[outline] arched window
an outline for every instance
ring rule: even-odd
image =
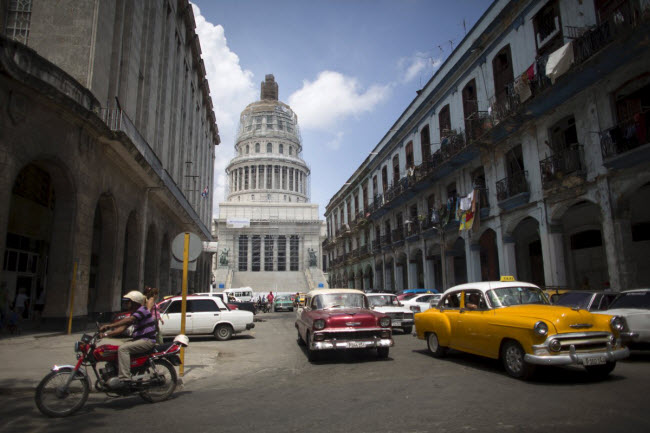
[[[249,145],[246,145],[245,152],[248,156],[249,153],[250,147]]]
[[[256,153],[260,153],[260,143],[256,143],[255,146],[255,151]]]
[[[267,143],[267,147],[266,152],[268,153],[272,153],[272,145],[271,143]]]
[[[289,154],[290,156],[293,155],[293,147],[291,146],[289,146]]]
[[[281,142],[279,145],[279,153],[282,154],[283,154],[283,145]]]

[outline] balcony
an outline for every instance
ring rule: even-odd
[[[650,132],[647,125],[650,120],[650,110],[638,113],[630,120],[621,123],[600,133],[600,138],[601,150],[603,158],[603,165],[611,169],[619,169],[628,168],[650,160]]]
[[[398,226],[397,228],[393,230],[391,234],[392,242],[392,243],[396,243],[403,242],[404,240],[404,227],[402,226]]]
[[[389,234],[381,235],[380,242],[382,248],[386,248],[390,246],[392,244],[392,240],[390,232]]]
[[[561,185],[569,187],[581,183],[584,179],[585,169],[583,161],[583,147],[580,145],[574,145],[545,159],[540,161],[540,165],[542,180],[542,185],[544,189],[549,189]]]
[[[520,206],[524,204],[528,203],[530,195],[528,182],[527,181],[527,170],[514,173],[510,176],[500,180],[496,183],[498,206],[506,211]]]

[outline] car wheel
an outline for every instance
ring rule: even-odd
[[[407,326],[409,327],[403,327],[402,329],[405,334],[411,334],[413,327],[411,326]]]
[[[320,355],[319,351],[311,350],[311,336],[308,332],[306,338],[307,353],[309,363],[310,362],[315,362],[319,359],[319,355]]]
[[[504,343],[501,350],[501,359],[507,373],[512,377],[520,379],[528,379],[534,374],[534,365],[528,363],[524,360],[525,352],[518,342],[510,340]]]
[[[608,362],[605,364],[601,365],[585,366],[587,373],[594,378],[599,379],[603,379],[607,377],[616,367],[616,362]]]
[[[378,346],[377,351],[378,358],[383,359],[384,359],[388,358],[389,352],[389,347],[379,347]]]
[[[305,343],[300,334],[300,332],[301,331],[297,330],[297,341],[300,346],[305,346]]]
[[[440,345],[436,332],[432,332],[427,334],[427,344],[429,352],[435,357],[438,358],[444,357],[446,355],[448,348]]]
[[[232,337],[233,331],[230,325],[225,324],[221,324],[216,327],[214,334],[215,338],[219,341],[224,341],[228,340]]]

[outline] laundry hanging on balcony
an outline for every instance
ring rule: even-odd
[[[532,96],[532,92],[530,87],[530,83],[528,79],[528,73],[524,72],[521,76],[516,79],[514,83],[514,89],[515,93],[519,96],[519,101],[524,102]]]
[[[567,72],[570,68],[574,61],[573,45],[571,41],[549,55],[545,70],[546,74],[550,79],[554,84],[558,77]]]

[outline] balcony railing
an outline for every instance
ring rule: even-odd
[[[647,127],[650,123],[650,110],[638,113],[634,115],[632,119],[618,124],[600,133],[601,150],[603,158],[606,159],[626,152],[650,142],[650,128]]]
[[[364,244],[358,248],[358,253],[359,257],[363,257],[367,255],[369,251],[369,247],[368,244]]]
[[[584,172],[583,155],[583,148],[579,145],[574,145],[541,161],[540,166],[542,178],[542,184],[545,189],[549,187],[553,181],[566,175],[573,173],[580,173]]]
[[[380,241],[381,245],[382,246],[386,246],[391,244],[392,242],[391,234],[389,233],[390,234],[381,235]]]
[[[524,192],[529,192],[529,189],[527,179],[527,171],[524,170],[513,174],[510,176],[500,180],[496,183],[497,195],[497,200],[502,201]]]
[[[392,231],[391,235],[392,239],[392,242],[398,242],[404,240],[404,226],[400,226],[398,227]]]

